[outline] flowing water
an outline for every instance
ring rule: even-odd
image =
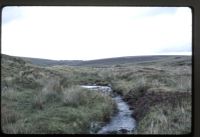
[[[100,92],[104,94],[110,95],[115,102],[116,102],[118,111],[111,119],[109,123],[108,123],[100,129],[97,133],[97,134],[101,134],[118,133],[132,133],[134,131],[136,124],[135,119],[131,116],[132,112],[132,110],[130,110],[128,105],[127,103],[123,101],[122,97],[113,93],[111,88],[107,86],[88,86],[82,85],[81,87],[85,88],[99,92]]]

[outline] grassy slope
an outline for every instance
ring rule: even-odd
[[[93,66],[99,67],[103,67],[107,65],[116,65],[120,66],[122,64],[126,64],[130,63],[133,64],[141,63],[139,64],[144,64],[161,60],[169,60],[172,58],[178,60],[183,60],[185,61],[189,58],[186,56],[180,56],[176,55],[170,56],[163,55],[158,56],[158,55],[156,56],[134,56],[122,57],[118,57],[102,59],[90,60],[86,61],[78,60],[54,60],[44,59],[34,58],[20,57],[20,58],[30,62],[30,63],[41,66],[53,66],[60,65],[77,66],[86,66],[95,67]]]
[[[95,66],[91,67],[83,67],[73,68],[74,74],[78,74],[76,78],[79,82],[94,83],[102,85],[106,85],[111,84],[114,91],[122,95],[124,98],[130,105],[134,112],[133,116],[137,119],[138,124],[137,129],[135,133],[140,134],[183,134],[190,133],[191,129],[191,57],[183,56],[169,56],[171,57],[161,58],[160,60],[156,60],[142,62],[111,65],[100,67]],[[61,71],[64,73],[66,68],[63,66],[58,66],[55,68],[51,68],[57,71]]]
[[[120,78],[115,78],[121,80],[114,81],[114,89],[118,92],[122,94],[134,110],[134,116],[138,122],[138,126],[136,132],[138,134],[185,134],[191,132],[191,68],[189,59],[179,58],[173,58],[170,60],[162,60],[162,62],[154,62],[143,64],[138,64],[137,66],[129,67],[125,70],[126,74],[119,71],[116,76],[120,76]]]
[[[2,74],[1,80],[2,84],[1,95],[1,113],[2,129],[4,133],[35,133],[39,134],[48,133],[84,133],[95,132],[103,122],[108,120],[113,113],[115,105],[110,97],[104,96],[96,92],[92,92],[77,86],[74,82],[70,81],[70,77],[64,76],[57,72],[44,68],[35,66],[27,63],[20,59],[8,56],[2,56],[1,72]],[[68,74],[72,73],[69,69]]]
[[[191,58],[186,56],[167,56],[169,57],[164,57],[158,60],[153,60],[133,62],[134,63],[128,62],[124,64],[116,64],[100,66],[71,67],[67,66],[59,66],[47,67],[46,69],[54,73],[60,77],[64,76],[60,83],[65,87],[70,88],[67,90],[71,90],[69,85],[82,84],[86,84],[90,83],[93,84],[106,85],[111,84],[111,85],[115,92],[121,94],[134,110],[133,116],[136,117],[138,124],[137,129],[135,133],[140,134],[149,134],[153,133],[157,134],[183,134],[191,132],[191,63]],[[70,117],[74,117],[71,114]],[[79,133],[79,131],[73,131]]]

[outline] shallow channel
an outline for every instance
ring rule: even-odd
[[[81,85],[81,87],[89,89],[94,91],[101,92],[101,93],[106,94],[112,97],[112,99],[116,102],[118,111],[117,112],[111,119],[109,123],[108,123],[100,129],[97,133],[98,134],[109,134],[115,133],[113,134],[121,133],[119,134],[123,133],[126,134],[131,133],[133,132],[136,126],[136,124],[135,119],[131,116],[132,112],[132,110],[130,110],[128,105],[127,103],[123,101],[122,97],[113,93],[111,88],[107,86],[93,86]]]

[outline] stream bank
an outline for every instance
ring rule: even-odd
[[[86,88],[90,90],[100,92],[103,94],[105,94],[112,97],[112,99],[116,102],[117,108],[117,113],[112,117],[110,121],[97,132],[97,134],[126,134],[133,133],[134,130],[136,126],[136,122],[134,118],[132,116],[133,110],[130,110],[130,108],[128,104],[124,101],[123,100],[121,96],[117,94],[113,93],[112,89],[110,87],[106,86],[96,86],[81,85],[81,87]]]

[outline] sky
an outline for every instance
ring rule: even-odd
[[[60,60],[88,60],[126,56],[159,55],[191,55],[192,41],[192,16],[191,9],[186,7],[95,7],[73,6],[51,7],[12,6],[3,7],[1,28],[2,32],[1,42],[1,52],[8,55],[49,59]]]

